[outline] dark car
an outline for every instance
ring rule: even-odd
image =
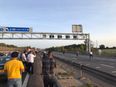
[[[3,56],[1,57],[0,58],[0,75],[6,74],[4,72],[4,64],[11,59],[10,58],[9,56]]]
[[[5,54],[0,52],[0,56],[4,56]]]

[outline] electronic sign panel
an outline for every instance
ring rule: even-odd
[[[77,36],[73,36],[73,39],[77,39]]]
[[[49,38],[54,38],[54,35],[50,35]]]
[[[58,37],[57,35],[58,39],[62,39],[62,35],[58,35]]]
[[[69,39],[71,37],[69,36],[67,34],[66,39]]]
[[[82,27],[82,25],[72,25],[72,32],[81,33],[83,32]]]

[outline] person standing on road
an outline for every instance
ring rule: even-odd
[[[25,50],[20,54],[20,58],[21,60],[24,64],[25,65],[26,60],[27,62],[26,54],[26,50]]]
[[[28,72],[31,74],[33,74],[34,63],[34,59],[36,56],[35,52],[34,51],[30,51],[27,57],[28,63]]]
[[[93,52],[91,50],[89,54],[90,60],[94,59],[93,58]]]
[[[48,51],[48,57],[50,61],[50,74],[54,74],[54,68],[56,68],[56,62],[53,56],[52,51]]]
[[[50,74],[49,77],[50,81],[49,85],[50,83],[50,87],[54,87],[55,83],[55,77],[54,79],[55,75],[54,70],[56,67],[56,62],[53,56],[52,51],[48,51],[48,57],[50,60]]]
[[[28,64],[26,54],[26,50],[24,50],[21,54],[21,59],[24,65],[25,69],[26,72],[27,70],[28,65],[27,67]]]
[[[54,87],[55,83],[54,80],[54,68],[56,67],[56,63],[54,59],[51,51],[48,51],[48,55],[45,53],[44,53],[42,61],[42,73],[43,77],[44,87]]]
[[[77,58],[79,55],[79,51],[77,51],[76,54]]]
[[[42,73],[41,73],[43,77],[43,79],[44,87],[49,87],[49,76],[50,64],[48,56],[46,52],[44,50],[42,58]]]
[[[4,71],[7,73],[8,79],[8,87],[22,87],[22,78],[21,80],[22,76],[21,73],[24,72],[24,66],[22,62],[18,60],[18,52],[12,52],[11,55],[12,59],[11,57],[11,60],[6,63],[5,63],[4,67]]]

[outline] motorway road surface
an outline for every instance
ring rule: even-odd
[[[107,58],[97,57],[93,57],[93,60],[90,60],[89,56],[85,55],[79,55],[78,58],[75,54],[67,53],[64,54],[59,52],[54,52],[54,56],[56,56],[64,59],[69,60],[73,62],[74,62],[85,65],[89,67],[94,68],[98,70],[100,70],[111,74],[116,76],[116,59],[112,58]]]

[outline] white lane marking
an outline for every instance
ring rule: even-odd
[[[116,71],[112,71],[112,73],[116,73]]]
[[[100,67],[95,67],[98,68],[102,68]]]
[[[100,65],[112,68],[114,68],[114,66],[104,64],[100,64]]]
[[[77,63],[81,63],[83,62],[79,62]]]
[[[23,83],[22,87],[27,87],[27,84],[29,79],[29,75],[28,72]]]
[[[87,66],[91,64],[86,64]]]

